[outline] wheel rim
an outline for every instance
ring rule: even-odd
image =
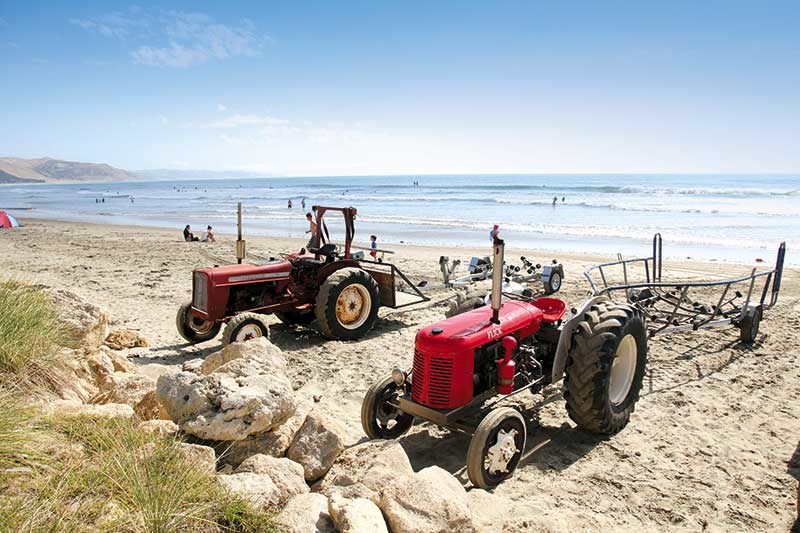
[[[191,311],[189,311],[190,316],[187,322],[190,329],[197,334],[203,335],[211,331],[214,325],[214,321],[205,320],[201,320],[191,315]]]
[[[366,287],[358,284],[346,286],[337,297],[336,306],[336,318],[340,325],[346,329],[351,330],[359,328],[366,322],[371,310],[371,297]]]
[[[559,290],[560,289],[561,281],[560,276],[558,273],[555,273],[551,274],[550,282],[551,288],[555,291]]]
[[[400,430],[400,426],[403,422],[403,419],[407,417],[406,413],[390,404],[389,401],[398,399],[397,398],[401,392],[393,383],[385,387],[378,396],[378,403],[375,409],[374,421],[379,430],[383,433],[387,435]]]
[[[498,431],[495,443],[489,447],[484,458],[484,469],[492,476],[504,475],[509,473],[509,465],[515,456],[519,451],[516,444],[516,440],[518,433],[517,429],[510,428],[507,432],[502,429]]]
[[[261,328],[256,324],[251,323],[247,323],[242,326],[236,333],[235,338],[234,337],[235,342],[239,342],[251,340],[255,338],[263,336],[263,332]]]
[[[638,350],[635,338],[631,334],[627,334],[620,342],[617,348],[611,370],[609,385],[609,399],[613,405],[617,405],[622,404],[627,397],[631,387],[636,368],[638,354]]]

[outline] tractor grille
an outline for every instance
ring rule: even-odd
[[[199,272],[195,272],[193,279],[193,299],[192,304],[195,308],[203,311],[207,311],[207,297],[208,295],[207,278],[206,274]]]
[[[453,359],[443,357],[426,357],[420,350],[415,350],[412,380],[412,397],[415,401],[432,408],[449,408],[451,403],[451,386],[453,375]]]

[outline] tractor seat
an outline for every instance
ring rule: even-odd
[[[325,257],[326,262],[330,262],[335,260],[337,247],[334,243],[328,243],[318,248],[308,248],[308,251],[314,254],[319,255]]]

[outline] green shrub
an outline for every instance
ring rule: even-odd
[[[11,468],[28,464],[31,460],[40,459],[40,454],[37,449],[37,442],[40,436],[40,432],[37,426],[32,409],[23,405],[17,396],[7,389],[0,388],[0,470]]]

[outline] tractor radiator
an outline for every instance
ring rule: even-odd
[[[453,407],[451,393],[453,374],[453,359],[449,357],[428,357],[418,349],[415,350],[412,377],[412,400],[432,408],[443,409]]]
[[[206,274],[199,272],[195,272],[193,280],[193,296],[192,305],[197,309],[203,311],[207,311],[208,283]]]

